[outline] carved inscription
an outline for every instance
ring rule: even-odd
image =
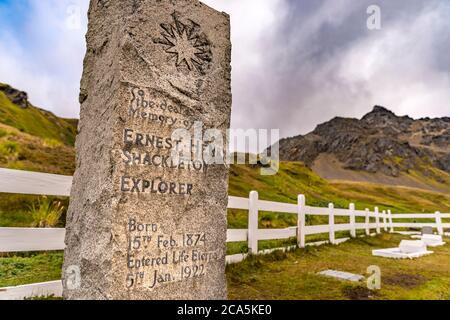
[[[196,117],[204,113],[203,108],[199,105],[192,107],[188,107],[181,105],[176,105],[165,99],[161,99],[151,98],[146,89],[134,88],[131,90],[132,94],[132,99],[128,111],[128,117],[138,120],[143,124],[147,123],[165,126],[172,128],[182,128],[191,129],[195,122]]]
[[[129,289],[142,286],[149,289],[153,289],[167,283],[187,280],[204,276],[207,271],[207,266],[210,262],[215,261],[220,257],[220,250],[214,251],[210,251],[204,250],[208,243],[208,236],[204,233],[200,232],[194,233],[180,233],[168,235],[162,231],[160,225],[153,223],[145,224],[138,221],[134,218],[130,218],[127,227],[129,241],[128,248],[127,266],[129,271],[126,281],[126,287]]]
[[[127,267],[129,271],[125,280],[125,285],[128,290],[138,287],[144,287],[151,290],[167,283],[182,281],[205,276],[209,262],[219,259],[221,252],[211,252],[205,251],[208,241],[208,235],[201,232],[175,233],[165,233],[163,223],[150,222],[146,223],[131,217],[126,225],[128,242]],[[124,126],[123,135],[122,162],[129,167],[149,167],[172,171],[183,171],[195,174],[206,174],[208,165],[201,160],[190,159],[186,160],[172,159],[171,152],[176,146],[179,141],[174,141],[171,136],[166,136],[177,128],[191,129],[194,125],[196,117],[200,112],[201,108],[194,109],[177,105],[164,100],[150,99],[149,89],[137,88],[130,88],[130,103],[126,120],[130,127]],[[120,180],[120,191],[125,194],[158,195],[177,197],[190,197],[196,190],[194,184],[189,181],[169,180],[162,176],[147,177],[123,175]],[[144,131],[148,123],[153,124],[151,128],[161,128],[157,134]],[[200,146],[193,144],[191,150],[197,150]],[[140,129],[136,129],[131,124],[137,124]]]

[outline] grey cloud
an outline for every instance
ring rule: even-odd
[[[263,44],[259,67],[244,75],[245,70],[234,70],[234,78],[245,78],[244,90],[234,87],[234,110],[239,116],[233,117],[233,125],[237,127],[280,128],[283,137],[311,131],[317,124],[337,115],[359,117],[370,110],[374,104],[383,104],[400,114],[407,113],[413,116],[439,116],[450,115],[450,95],[445,92],[450,91],[448,50],[450,46],[448,22],[450,17],[449,3],[445,1],[408,0],[398,1],[339,1],[333,0],[311,1],[285,1],[279,23],[273,25],[271,30],[260,35],[259,41]],[[366,26],[367,15],[366,10],[370,4],[380,5],[382,14],[382,31],[369,31]],[[357,72],[353,78],[351,74],[359,68],[357,64],[366,64],[368,59],[374,59],[373,64],[379,63],[380,73],[373,69],[367,78]],[[420,17],[433,13],[438,19],[431,21],[436,25],[429,27]],[[395,36],[403,38],[405,48],[397,47]],[[378,56],[360,56],[380,49]],[[385,50],[385,46],[390,46],[390,36],[394,50]],[[421,70],[414,73],[406,69]],[[384,77],[380,74],[383,69],[386,73]],[[421,84],[420,90],[414,90]],[[404,93],[404,99],[398,95]]]

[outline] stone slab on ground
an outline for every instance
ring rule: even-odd
[[[446,244],[440,235],[425,234],[421,236],[411,236],[411,238],[418,239],[424,242],[427,246],[432,247],[436,247],[441,246]]]
[[[343,280],[346,280],[354,282],[358,282],[364,280],[364,276],[356,274],[341,271],[331,270],[326,270],[318,273],[321,275],[331,277]]]
[[[387,249],[383,249],[373,250],[372,253],[373,256],[377,256],[382,257],[396,259],[412,259],[417,258],[428,255],[433,253],[433,251],[427,251],[429,250],[418,252],[410,253],[406,253],[401,251],[400,248],[391,248]]]
[[[419,240],[402,240],[399,246],[399,249],[401,252],[409,254],[410,253],[424,252],[427,251],[427,247],[425,243],[423,241]]]
[[[372,253],[374,256],[378,256],[390,258],[403,259],[409,258],[410,259],[416,258],[433,253],[432,251],[427,251],[427,245],[423,241],[419,240],[402,240],[398,248],[382,249],[377,250],[373,250]]]

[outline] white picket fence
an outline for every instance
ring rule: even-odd
[[[450,223],[443,223],[442,219],[450,219],[450,213],[443,214],[439,212],[428,214],[392,214],[390,210],[380,211],[376,206],[372,212],[368,209],[362,210],[356,210],[354,204],[350,204],[349,209],[339,209],[330,204],[328,208],[314,207],[305,205],[305,196],[299,194],[297,204],[282,203],[260,200],[256,191],[251,191],[249,198],[229,197],[228,209],[240,209],[248,211],[248,229],[233,229],[227,230],[227,242],[248,242],[248,253],[226,256],[227,263],[235,263],[244,260],[248,254],[264,254],[279,250],[288,250],[298,247],[303,248],[310,245],[319,245],[327,243],[338,244],[348,240],[349,238],[336,238],[336,233],[342,231],[348,231],[351,237],[357,237],[357,230],[363,230],[363,236],[381,233],[382,231],[393,232],[395,228],[420,228],[426,226],[436,228],[438,233],[442,235],[445,228],[450,228]],[[72,177],[5,169],[0,169],[0,192],[40,195],[70,196]],[[9,228],[0,228],[0,252],[18,252],[64,250],[65,229]],[[20,299],[31,296],[52,294],[60,297],[62,290],[61,281],[53,281],[44,283],[4,288],[0,288],[0,299]],[[258,217],[260,212],[273,212],[297,215],[297,225],[289,228],[281,229],[258,229]],[[298,244],[294,246],[258,251],[258,241],[267,240],[289,239],[296,238]],[[306,216],[324,216],[328,218],[328,223],[320,225],[306,225]],[[307,242],[306,236],[326,233],[328,240],[317,242]],[[393,222],[402,219],[426,219],[434,221],[421,223],[413,222]],[[335,217],[344,217],[348,218],[348,223],[335,223]]]

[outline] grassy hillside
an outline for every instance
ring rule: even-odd
[[[43,172],[67,175],[73,174],[75,165],[75,152],[73,147],[55,139],[43,138],[22,132],[16,128],[6,125],[0,123],[0,167],[14,169]]]
[[[73,147],[75,140],[78,120],[59,118],[52,113],[32,106],[26,99],[26,93],[17,90],[7,85],[0,83],[0,167],[7,168],[70,175],[74,172],[75,152]],[[25,107],[14,104],[12,100],[20,104]],[[20,95],[25,99],[17,100]]]
[[[230,195],[248,197],[250,190],[258,190],[260,199],[292,203],[296,203],[298,194],[305,194],[308,205],[315,206],[327,207],[330,202],[334,203],[337,208],[347,208],[351,202],[355,203],[357,209],[370,208],[372,211],[374,206],[378,206],[380,210],[389,209],[396,213],[409,212],[434,212],[438,210],[444,212],[450,211],[450,194],[435,192],[412,188],[387,186],[369,183],[347,182],[330,182],[321,178],[303,164],[299,162],[281,162],[280,169],[276,176],[263,176],[259,174],[259,168],[252,166],[232,166],[230,174]],[[273,227],[285,227],[296,222],[295,217],[283,214],[262,213],[262,226]],[[246,226],[246,213],[239,210],[231,210],[229,217],[229,225],[238,228]]]
[[[0,91],[0,123],[13,127],[22,132],[48,140],[55,140],[67,145],[73,145],[75,141],[76,131],[76,120],[59,118],[50,112],[31,106],[26,108],[22,108],[12,103],[4,93]],[[0,89],[4,85],[0,83]]]
[[[339,161],[334,155],[328,154],[321,154],[315,161],[311,168],[316,173],[321,177],[328,180],[339,180],[361,182],[366,182],[385,185],[398,186],[403,186],[412,188],[416,188],[439,192],[450,193],[450,174],[436,167],[426,159],[416,159],[415,168],[409,168],[404,164],[405,159],[398,157],[383,160],[383,164],[397,167],[401,169],[397,177],[390,176],[380,173],[373,173],[361,170],[355,170],[345,169],[344,164]]]

